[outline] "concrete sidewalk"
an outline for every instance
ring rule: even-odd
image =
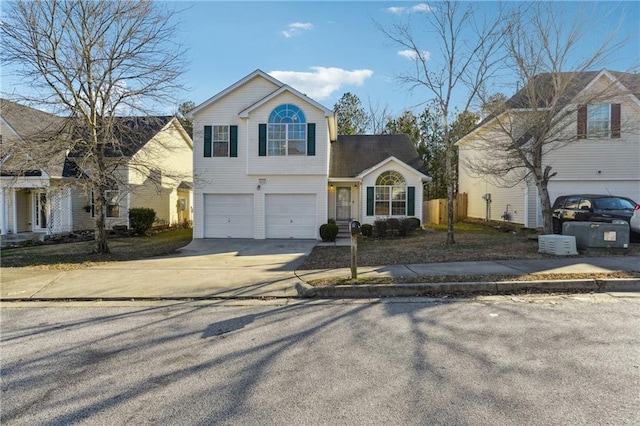
[[[47,300],[138,299],[335,297],[376,297],[417,295],[433,293],[494,292],[517,291],[525,287],[542,291],[561,290],[623,290],[640,291],[640,279],[586,280],[552,281],[545,280],[510,283],[485,282],[467,283],[421,284],[419,277],[474,275],[492,275],[496,276],[586,273],[640,272],[640,256],[582,257],[560,258],[541,260],[517,260],[416,264],[358,268],[358,276],[362,278],[391,277],[415,278],[416,283],[393,285],[310,287],[306,282],[326,278],[348,278],[352,275],[349,268],[321,270],[295,270],[304,254],[292,252],[285,255],[269,255],[257,253],[249,257],[242,258],[235,254],[224,253],[206,254],[186,250],[178,256],[118,263],[70,271],[43,270],[22,268],[0,268],[0,299],[4,301],[15,300]]]

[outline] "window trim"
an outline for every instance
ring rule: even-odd
[[[400,173],[394,170],[388,170],[381,173],[375,181],[373,198],[374,202],[373,209],[374,216],[399,217],[407,216],[409,201],[407,179]],[[383,207],[386,203],[386,213],[378,210],[379,206]],[[402,205],[402,213],[399,213],[399,205]],[[401,198],[397,198],[396,194],[401,195]]]
[[[269,116],[266,131],[266,156],[271,157],[286,157],[290,156],[295,157],[308,156],[308,128],[305,115],[302,109],[293,104],[288,103],[279,105],[273,109]],[[291,143],[294,141],[299,149],[297,153],[291,153]],[[276,132],[284,137],[274,138]],[[292,129],[291,126],[297,126],[297,129]],[[278,153],[282,150],[282,154]]]
[[[231,137],[230,136],[230,125],[212,125],[211,136],[211,158],[229,157]],[[217,135],[221,128],[225,128],[226,139],[216,139]],[[221,146],[222,144],[226,144],[226,150],[223,155],[222,149],[219,154],[216,146],[219,145]]]
[[[587,138],[592,139],[607,138],[611,137],[611,127],[612,122],[611,117],[611,104],[600,103],[598,104],[591,104],[587,105],[587,113],[586,128]],[[604,115],[606,111],[606,118]]]
[[[106,210],[105,217],[110,218],[115,218],[120,217],[119,212],[120,214],[120,207],[119,203],[120,193],[119,189],[110,189],[104,191],[104,196],[107,201],[105,204]],[[115,193],[110,199],[107,195],[111,193]],[[115,209],[116,214],[112,214]]]
[[[616,139],[621,137],[621,104],[617,103],[595,103],[591,104],[579,105],[577,113],[577,139]],[[592,123],[597,122],[604,122],[604,119],[597,120],[593,118],[594,113],[590,112],[596,107],[603,107],[608,105],[608,108],[602,108],[607,111],[606,128],[605,132],[598,132]]]

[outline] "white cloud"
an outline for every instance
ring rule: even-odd
[[[431,11],[431,9],[429,5],[424,3],[420,3],[422,4],[418,4],[408,9],[409,13],[420,12],[427,12]]]
[[[350,71],[339,68],[331,67],[311,67],[312,72],[282,71],[273,71],[269,72],[270,75],[288,85],[316,100],[322,100],[328,98],[335,92],[348,85],[359,86],[363,85],[365,80],[373,75],[373,71],[366,69],[356,70]]]
[[[405,50],[397,51],[398,55],[399,55],[405,58],[413,60],[418,59],[418,54],[419,53],[414,50],[409,49]],[[429,60],[430,58],[430,52],[426,51],[422,50],[424,51],[420,51],[420,59],[425,62]]]
[[[405,13],[430,12],[431,8],[426,3],[422,3],[409,7],[399,6],[401,7],[390,7],[386,10],[390,13],[398,15]]]
[[[289,38],[300,34],[301,32],[311,30],[315,27],[312,23],[307,23],[295,22],[288,25],[287,30],[283,30],[282,33],[286,38]]]
[[[403,7],[390,7],[386,9],[388,10],[387,11],[393,14],[401,14],[407,8]]]

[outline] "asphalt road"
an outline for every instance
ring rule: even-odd
[[[332,425],[349,424],[384,425],[638,425],[640,416],[640,298],[596,294],[552,297],[498,297],[467,301],[434,302],[427,299],[391,299],[376,303],[307,301],[288,305],[222,306],[213,301],[185,303],[150,303],[118,306],[95,304],[3,304],[1,313],[2,425],[55,425],[72,424],[111,425],[153,424]]]

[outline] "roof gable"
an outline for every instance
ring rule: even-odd
[[[329,174],[329,178],[354,178],[360,175],[365,171],[375,168],[386,162],[391,158],[398,160],[409,167],[426,176],[426,172],[423,162],[414,146],[406,134],[393,134],[391,135],[339,135],[336,141],[331,143]]]
[[[304,102],[312,105],[323,112],[325,117],[329,117],[333,116],[333,111],[325,107],[314,100],[287,85],[283,85],[283,86],[245,109],[239,113],[239,116],[243,118],[247,118],[251,112],[266,103],[275,98],[283,93],[290,93]]]
[[[243,78],[197,106],[186,115],[189,118],[193,118],[195,114],[211,105],[242,86],[243,86],[256,78],[262,78],[270,82],[279,88],[285,85],[283,83],[271,76],[261,70],[258,69]]]

